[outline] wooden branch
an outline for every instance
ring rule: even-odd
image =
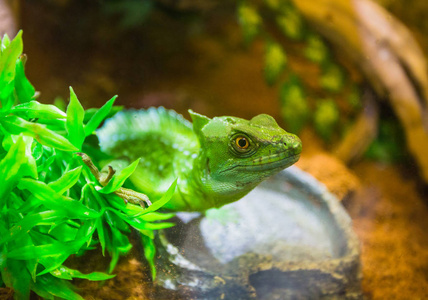
[[[0,0],[0,39],[4,34],[8,34],[9,38],[14,38],[17,32],[17,22],[16,22],[18,10],[18,0],[13,1],[7,0]]]
[[[407,28],[380,6],[370,0],[293,0],[296,6],[321,34],[325,36],[336,48],[336,50],[345,53],[365,75],[378,94],[387,98],[398,117],[406,133],[407,145],[417,162],[424,180],[428,183],[428,117],[426,111],[428,104],[428,87],[427,64],[420,48]]]

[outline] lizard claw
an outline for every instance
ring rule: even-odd
[[[148,206],[153,205],[152,204],[147,195],[135,191],[130,189],[124,188],[120,188],[114,193],[120,197],[127,203],[129,202],[133,204],[138,204],[143,207],[145,207],[145,203]]]
[[[123,199],[125,203],[139,204],[143,209],[146,205],[148,206],[152,205],[152,204],[147,195],[137,192],[133,190],[121,187],[117,190],[114,193],[118,196]],[[116,172],[111,166],[108,166],[107,172],[100,172],[96,166],[93,163],[90,157],[84,153],[79,152],[77,155],[81,156],[83,161],[89,168],[91,172],[102,186],[106,186]]]

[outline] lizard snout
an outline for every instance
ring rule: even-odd
[[[292,155],[297,155],[301,153],[302,149],[302,145],[301,141],[296,135],[292,134],[289,134],[285,137],[284,137],[282,142],[286,150],[292,153],[294,154]]]

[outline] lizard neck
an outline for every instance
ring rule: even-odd
[[[201,164],[203,160],[200,156],[200,152],[198,155],[193,157],[191,162],[187,164],[185,168],[180,168],[178,173],[176,173],[176,177],[178,178],[176,190],[172,198],[164,207],[176,211],[203,211],[210,207],[216,207],[215,198],[211,197],[211,194],[206,191],[204,187],[204,171]]]
[[[192,201],[192,204],[198,206],[198,210],[204,210],[210,207],[220,207],[228,203],[233,202],[243,197],[255,187],[259,183],[240,185],[229,180],[225,180],[220,175],[213,173],[210,167],[210,159],[203,153],[205,152],[201,150],[198,156],[193,163],[193,168],[188,177],[188,185],[191,192],[189,201]]]
[[[237,200],[243,197],[257,185],[255,182],[253,186],[248,185],[240,186],[227,181],[223,181],[212,173],[209,166],[209,159],[201,150],[197,157],[193,158],[193,163],[189,167],[177,174],[178,180],[177,188],[171,200],[164,207],[168,209],[172,209],[178,211],[202,211],[212,207],[219,207],[223,205]]]

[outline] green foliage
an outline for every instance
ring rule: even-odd
[[[280,7],[278,11],[279,13],[276,19],[277,24],[279,28],[285,36],[291,39],[298,40],[302,39],[305,35],[304,23],[302,17],[295,7],[290,3],[286,3]]]
[[[274,84],[284,69],[286,65],[287,59],[285,53],[282,48],[278,43],[272,42],[268,42],[266,46],[265,61],[265,68],[264,70],[266,82],[270,85]]]
[[[322,69],[322,73],[320,79],[320,85],[326,90],[332,92],[340,92],[344,85],[345,77],[344,79],[344,74],[341,68],[337,65],[333,63],[328,63],[324,65]]]
[[[322,138],[326,140],[330,140],[337,124],[339,120],[339,112],[337,106],[333,100],[329,99],[324,99],[319,102],[317,106],[316,110],[314,114],[314,122],[315,128]]]
[[[106,186],[99,190],[100,193],[107,194],[111,193],[119,189],[124,183],[127,178],[132,175],[133,171],[134,172],[138,165],[139,161],[139,159],[135,161],[130,165],[125,168],[118,174],[114,174],[113,176]]]
[[[318,132],[325,139],[329,139],[335,126],[331,125],[338,121],[337,106],[323,104],[314,109],[316,103],[309,103],[309,99],[328,98],[336,100],[344,99],[346,104],[340,106],[347,116],[352,117],[353,111],[361,108],[359,91],[355,85],[350,88],[345,87],[347,80],[346,73],[334,60],[327,45],[321,36],[310,30],[299,11],[290,0],[265,0],[261,2],[253,0],[244,0],[239,3],[237,10],[244,37],[245,42],[251,42],[255,36],[259,36],[264,40],[266,47],[264,58],[264,77],[268,85],[273,85],[283,78],[290,78],[282,83],[279,94],[279,98],[281,105],[281,113],[286,125],[287,130],[297,133],[307,124],[309,119],[313,120]],[[310,71],[312,76],[320,70],[320,76],[310,82],[297,79],[305,69],[295,63],[286,64],[289,60],[284,49],[284,45],[290,45],[283,42],[282,36],[292,42],[290,53],[301,53],[308,60],[307,64],[311,67]],[[322,116],[321,112],[328,112],[326,116]]]
[[[135,168],[134,163],[115,177],[111,184],[103,188],[75,151],[89,149],[95,162],[104,156],[99,150],[85,142],[85,137],[92,136],[99,124],[112,112],[115,96],[100,109],[86,113],[70,87],[70,101],[65,112],[57,107],[40,103],[35,100],[35,90],[25,76],[21,31],[12,42],[6,35],[1,42],[0,65],[0,211],[0,284],[14,289],[16,299],[29,299],[31,290],[46,299],[82,299],[75,291],[69,281],[76,277],[91,280],[105,280],[115,276],[97,272],[86,274],[63,265],[70,255],[83,253],[100,243],[103,253],[107,251],[112,259],[107,272],[112,272],[120,256],[129,252],[132,246],[128,237],[131,228],[135,228],[145,237],[148,261],[154,271],[154,247],[152,242],[153,230],[170,227],[171,222],[158,223],[169,218],[173,215],[154,212],[170,199],[175,188],[175,182],[162,200],[146,209],[137,205],[126,203],[112,192],[121,187]]]
[[[280,94],[281,108],[281,113],[284,120],[286,124],[288,129],[292,132],[297,133],[302,129],[308,120],[310,113],[309,107],[306,98],[303,88],[300,81],[296,76],[292,76],[288,81],[283,84],[281,90]]]
[[[402,161],[406,157],[405,146],[405,139],[403,130],[398,122],[394,119],[390,117],[380,119],[379,130],[377,139],[370,145],[365,154],[366,157],[380,162],[388,164],[395,163]]]
[[[361,93],[359,89],[356,85],[352,85],[351,88],[350,92],[347,98],[347,100],[350,105],[353,109],[358,109],[362,107],[361,98]]]
[[[321,64],[327,61],[329,57],[329,50],[320,36],[315,34],[312,34],[308,36],[306,41],[307,43],[304,53],[306,58],[315,63]]]
[[[70,101],[67,107],[66,129],[68,133],[67,139],[80,151],[85,137],[84,130],[83,120],[84,116],[84,110],[72,88],[70,86]]]
[[[110,113],[112,110],[115,99],[116,100],[117,96],[115,96],[109,100],[101,109],[97,110],[98,109],[92,110],[94,115],[91,115],[89,119],[88,116],[88,111],[85,111],[84,122],[86,118],[87,119],[88,119],[87,123],[84,128],[85,137],[86,136],[88,136],[92,134],[98,127],[102,122],[105,119],[110,116]]]
[[[241,2],[238,7],[237,13],[238,15],[238,20],[241,25],[245,42],[250,43],[260,32],[261,27],[262,23],[262,20],[256,8],[252,6],[245,2]]]
[[[267,6],[268,7],[273,10],[278,10],[280,8],[281,4],[284,1],[280,0],[265,0],[265,2]]]

